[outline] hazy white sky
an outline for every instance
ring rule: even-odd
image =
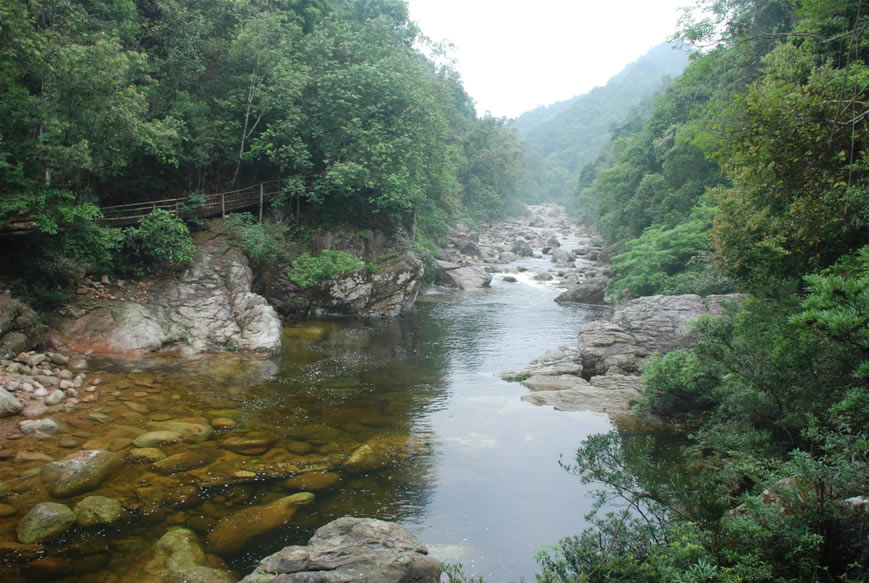
[[[479,115],[488,111],[497,116],[514,117],[539,105],[546,105],[578,95],[604,84],[623,67],[675,33],[680,7],[694,4],[693,0],[408,0],[410,16],[431,39],[451,41],[455,46],[453,53],[466,90],[476,101]]]

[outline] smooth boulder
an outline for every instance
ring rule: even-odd
[[[69,497],[98,487],[122,461],[116,453],[103,450],[85,450],[66,457],[61,460],[49,463],[42,467],[40,477],[48,492],[55,497]]]
[[[17,535],[20,542],[26,544],[35,543],[51,539],[67,530],[75,523],[76,519],[74,512],[66,505],[53,502],[44,502],[34,506],[19,522],[17,526]]]
[[[440,581],[441,566],[438,560],[429,556],[427,547],[414,535],[399,525],[368,518],[343,517],[329,523],[317,530],[306,546],[290,546],[262,560],[254,571],[245,577],[241,583],[351,583],[436,583]]]

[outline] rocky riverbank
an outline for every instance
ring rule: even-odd
[[[642,389],[639,374],[642,363],[649,357],[687,346],[691,341],[689,322],[705,315],[719,315],[727,302],[740,300],[738,295],[701,297],[694,295],[641,297],[601,313],[601,319],[587,323],[578,333],[578,345],[560,347],[541,356],[522,369],[503,373],[502,378],[520,382],[532,391],[522,399],[530,403],[575,411],[595,411],[617,414],[629,413]],[[529,206],[523,216],[508,222],[483,225],[478,232],[459,224],[451,233],[446,254],[437,262],[443,270],[442,282],[467,290],[480,290],[490,285],[494,273],[508,283],[525,270],[514,263],[521,257],[550,257],[551,268],[523,275],[563,289],[556,302],[609,306],[606,289],[610,274],[602,243],[593,231],[565,214],[563,208],[552,205]],[[571,241],[569,248],[562,241]]]

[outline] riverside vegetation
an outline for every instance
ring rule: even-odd
[[[613,272],[606,293],[616,301],[652,294],[747,292],[753,294],[722,317],[703,317],[696,323],[697,344],[646,363],[641,410],[681,419],[691,434],[679,452],[678,470],[660,465],[650,453],[661,445],[648,438],[612,433],[588,438],[566,468],[585,482],[602,486],[590,529],[541,554],[539,582],[664,581],[705,582],[865,581],[869,570],[869,470],[867,363],[869,308],[869,231],[866,220],[869,198],[867,100],[869,45],[867,7],[863,2],[828,0],[700,1],[706,12],[687,12],[678,38],[701,47],[684,73],[665,89],[635,133],[617,137],[599,159],[581,172],[572,201],[573,207],[595,224],[609,245]]]
[[[679,419],[691,432],[674,465],[661,466],[649,452],[666,446],[647,437],[613,433],[589,438],[565,467],[585,482],[603,485],[589,529],[540,554],[538,580],[548,583],[616,580],[709,582],[864,581],[869,569],[869,398],[869,204],[869,34],[869,7],[859,0],[700,0],[701,11],[687,12],[678,40],[700,47],[685,72],[664,90],[644,117],[625,120],[598,159],[581,170],[570,204],[605,238],[613,265],[607,295],[617,301],[653,294],[748,292],[751,296],[724,316],[700,318],[696,344],[645,364],[642,410]],[[516,207],[522,155],[503,119],[477,118],[456,74],[416,49],[424,42],[401,0],[306,0],[266,3],[89,1],[4,3],[0,33],[0,227],[28,218],[37,226],[16,245],[4,245],[4,273],[10,284],[47,305],[64,300],[65,288],[84,272],[126,274],[143,266],[173,265],[190,259],[189,235],[180,219],[159,214],[123,232],[94,224],[102,205],[285,178],[285,190],[270,210],[284,227],[235,223],[243,247],[264,271],[281,251],[283,233],[310,234],[310,227],[337,223],[411,236],[419,250],[445,240],[449,221],[499,218]],[[295,267],[313,278],[339,268],[339,262],[300,260]]]

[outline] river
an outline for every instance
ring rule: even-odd
[[[213,525],[242,508],[274,500],[295,490],[285,479],[287,466],[323,470],[324,482],[316,486],[314,503],[299,510],[291,524],[245,545],[244,551],[222,557],[237,576],[248,572],[259,558],[288,544],[303,544],[316,528],[344,514],[396,521],[420,537],[440,560],[463,563],[466,574],[483,576],[489,582],[534,580],[536,552],[582,530],[592,500],[582,484],[558,465],[561,457],[568,461],[587,434],[609,431],[612,421],[603,413],[557,411],[520,401],[527,388],[499,379],[499,373],[520,368],[553,347],[575,344],[579,325],[602,314],[591,306],[556,304],[557,287],[529,276],[552,267],[546,259],[524,258],[518,263],[527,273],[511,273],[517,281],[509,283],[496,273],[488,290],[473,292],[437,289],[424,292],[413,312],[394,321],[322,320],[286,325],[282,353],[269,361],[225,353],[186,360],[155,357],[131,361],[111,358],[91,362],[109,400],[69,415],[86,419],[72,436],[81,440],[117,440],[149,423],[194,418],[231,418],[234,428],[218,433],[268,441],[264,452],[230,452],[218,436],[202,443],[180,442],[167,447],[166,454],[191,448],[208,453],[211,465],[165,476],[128,464],[97,493],[122,499],[134,518],[127,524],[103,530],[72,529],[50,551],[68,562],[65,580],[104,583],[127,580],[147,563],[152,543],[174,525],[190,527],[204,540]],[[401,447],[388,454],[388,461],[350,468],[335,461],[357,446],[382,437],[398,436]],[[32,468],[24,463],[16,471],[12,501],[22,509],[43,496]],[[6,567],[9,582],[46,580],[46,569]],[[31,447],[55,459],[62,455],[54,441]],[[255,480],[231,480],[245,471],[258,474]],[[15,522],[5,518],[0,527],[8,533]],[[68,557],[85,555],[91,563]]]

